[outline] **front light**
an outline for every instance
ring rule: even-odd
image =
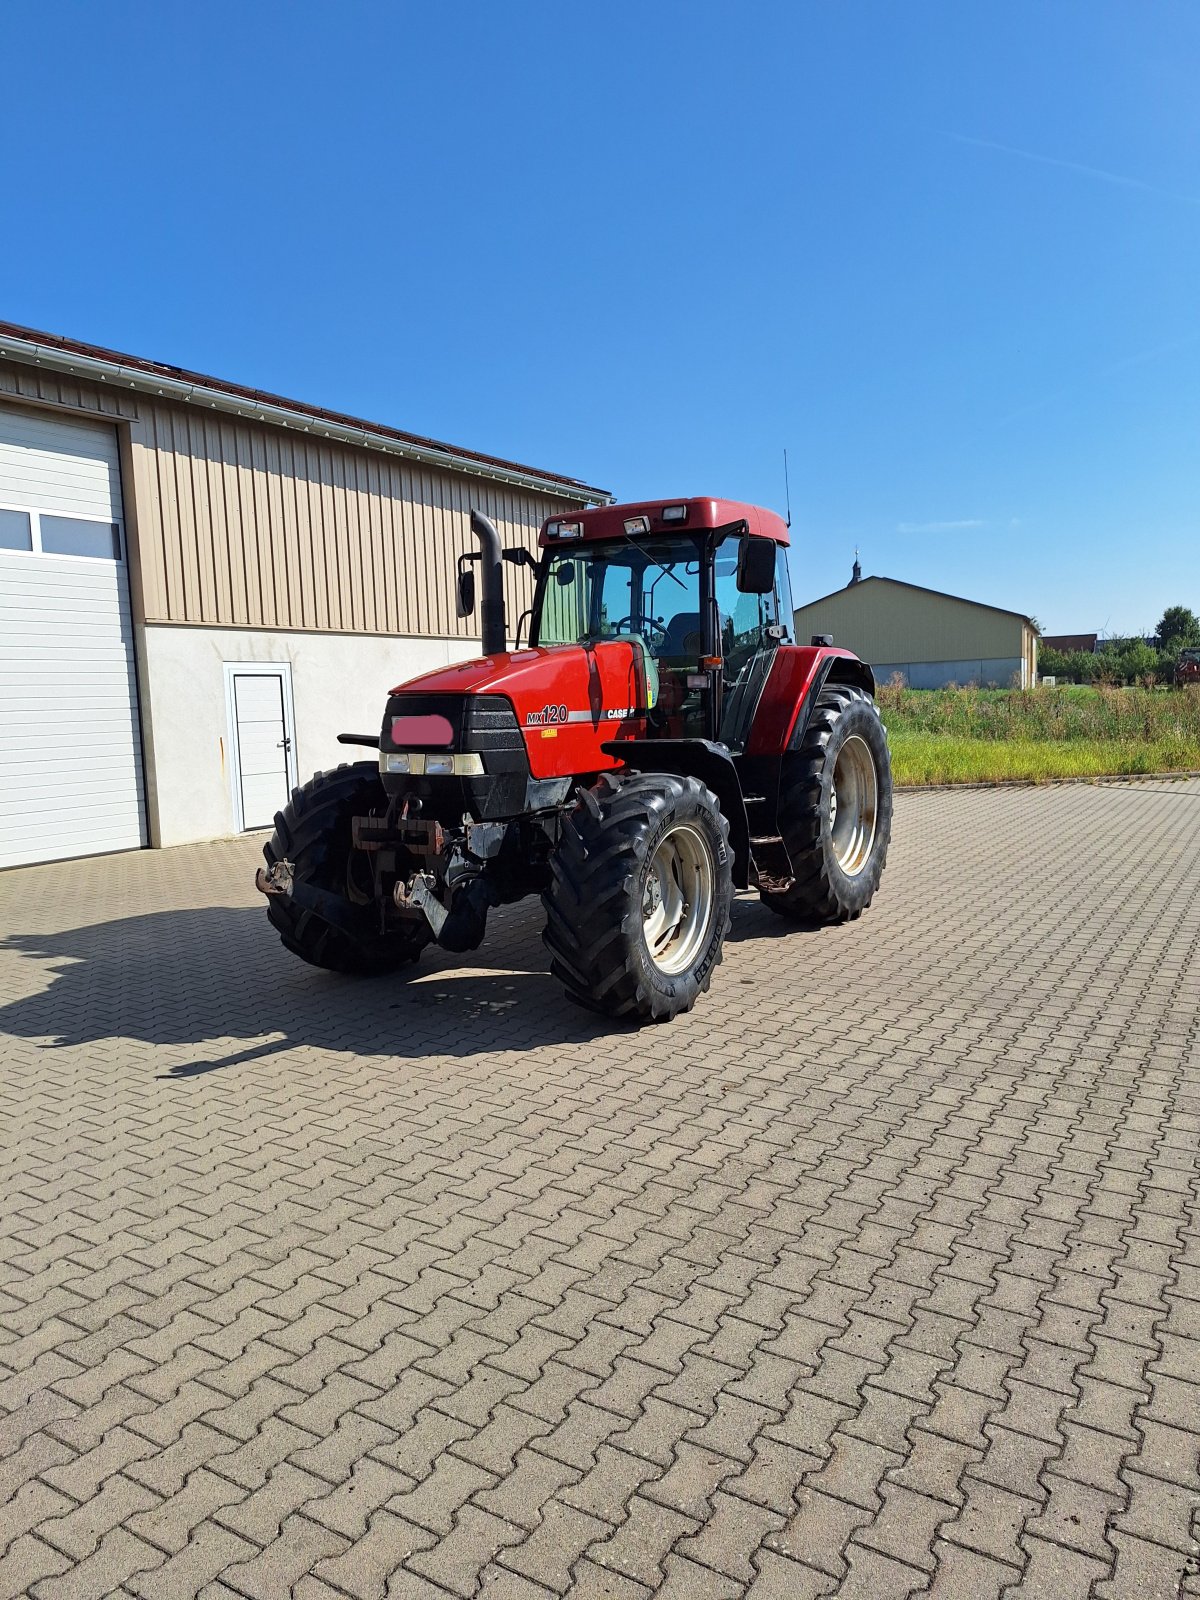
[[[407,753],[380,753],[380,773],[421,776],[483,776],[485,771],[482,758],[478,753],[444,754],[411,752]]]

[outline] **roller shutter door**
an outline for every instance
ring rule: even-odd
[[[141,750],[117,436],[110,426],[0,407],[0,867],[137,847],[146,843]]]

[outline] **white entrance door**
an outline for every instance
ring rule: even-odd
[[[116,428],[112,425],[0,405],[0,867],[140,847],[145,841],[141,745]]]
[[[284,806],[296,781],[294,722],[289,665],[229,664],[225,667],[231,738],[235,820],[239,830],[248,831],[272,826],[275,813]]]

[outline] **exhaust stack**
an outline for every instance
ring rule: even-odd
[[[481,550],[481,612],[482,648],[485,655],[503,653],[507,646],[507,639],[501,549],[498,533],[492,521],[486,515],[472,508],[470,519],[471,527],[479,542]]]

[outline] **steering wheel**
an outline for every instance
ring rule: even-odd
[[[615,633],[626,631],[630,633],[641,633],[646,635],[651,646],[661,648],[668,638],[668,629],[653,618],[645,617],[635,627],[635,618],[631,615],[627,615],[612,625]],[[655,641],[654,634],[658,636]]]

